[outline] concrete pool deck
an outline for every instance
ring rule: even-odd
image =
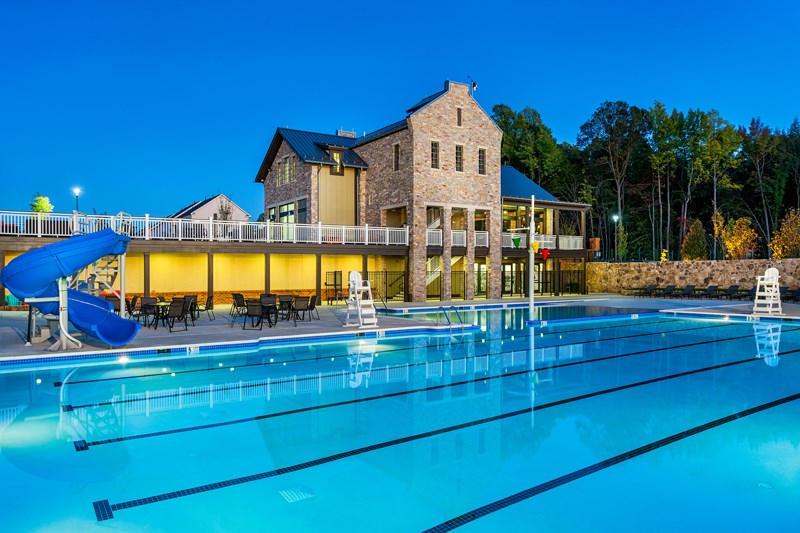
[[[241,317],[232,328],[228,307],[216,309],[216,320],[209,320],[205,313],[186,331],[177,330],[171,333],[168,328],[142,328],[133,342],[123,348],[127,351],[141,349],[188,345],[196,345],[253,341],[264,338],[294,338],[318,335],[345,334],[361,331],[391,331],[412,330],[422,327],[431,328],[431,321],[415,319],[413,314],[389,316],[379,316],[378,328],[345,328],[346,307],[318,306],[320,320],[298,321],[296,328],[291,321],[283,321],[272,328],[242,330]],[[752,302],[733,303],[720,300],[686,300],[639,298],[609,294],[595,294],[584,296],[536,297],[536,303],[590,304],[624,308],[649,309],[694,315],[721,316],[746,316],[751,314]],[[51,342],[46,341],[26,346],[27,313],[23,311],[0,311],[0,358],[25,358],[50,357],[87,352],[101,352],[109,348],[95,338],[79,336],[84,348],[60,352],[48,352]],[[416,310],[428,308],[435,312],[439,307],[460,306],[509,305],[517,307],[528,302],[526,298],[505,298],[501,300],[480,300],[447,302],[389,302],[389,308]],[[800,319],[800,305],[783,303],[784,319]]]

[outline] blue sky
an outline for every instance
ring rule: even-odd
[[[0,9],[0,147],[0,209],[25,210],[37,191],[50,197],[58,212],[74,209],[73,185],[82,187],[81,211],[164,216],[195,200],[224,192],[255,218],[263,209],[262,189],[252,181],[277,126],[332,133],[338,127],[363,134],[403,118],[404,110],[421,98],[441,89],[444,79],[466,82],[469,75],[480,85],[475,99],[489,112],[496,103],[536,107],[559,141],[575,142],[579,127],[604,100],[621,100],[647,108],[657,99],[669,107],[717,109],[734,124],[746,124],[755,115],[774,128],[786,128],[800,112],[800,43],[796,36],[800,7],[792,1],[554,2],[375,2],[302,2],[112,1],[5,2]]]

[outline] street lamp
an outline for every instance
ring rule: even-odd
[[[614,259],[616,263],[618,260],[618,235],[620,215],[616,214],[612,214],[612,220],[614,221],[615,225],[614,251]]]
[[[75,212],[79,211],[79,194],[81,193],[81,189],[78,187],[74,187],[72,190],[75,196],[76,203]]]

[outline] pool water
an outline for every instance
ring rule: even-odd
[[[0,466],[2,531],[373,531],[522,530],[555,531],[796,530],[800,524],[800,365],[800,325],[649,316],[632,319],[600,319],[529,327],[527,309],[468,312],[468,320],[480,328],[469,332],[279,346],[261,350],[0,369]]]

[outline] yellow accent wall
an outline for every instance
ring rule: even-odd
[[[220,292],[263,291],[265,286],[265,260],[263,254],[215,254],[213,272],[214,280],[214,292]]]
[[[326,272],[337,271],[341,271],[342,273],[343,280],[346,280],[350,271],[353,270],[361,271],[362,265],[362,260],[361,256],[343,256],[323,255],[321,260],[322,272],[322,283],[325,283]]]
[[[126,278],[126,293],[135,293],[139,294],[144,292],[144,255],[141,253],[127,253],[125,262]],[[115,288],[119,288],[119,279],[115,283]]]
[[[345,167],[343,176],[330,175],[330,167],[322,165],[319,174],[319,193],[318,197],[319,209],[319,219],[322,224],[356,225],[355,208],[356,204],[355,177],[355,169]]]
[[[208,287],[207,264],[207,254],[175,254],[171,253],[157,254],[150,254],[150,288],[153,293],[206,291]]]
[[[316,256],[312,255],[287,255],[273,254],[270,258],[270,288],[272,293],[283,293],[293,290],[312,290],[316,288]]]

